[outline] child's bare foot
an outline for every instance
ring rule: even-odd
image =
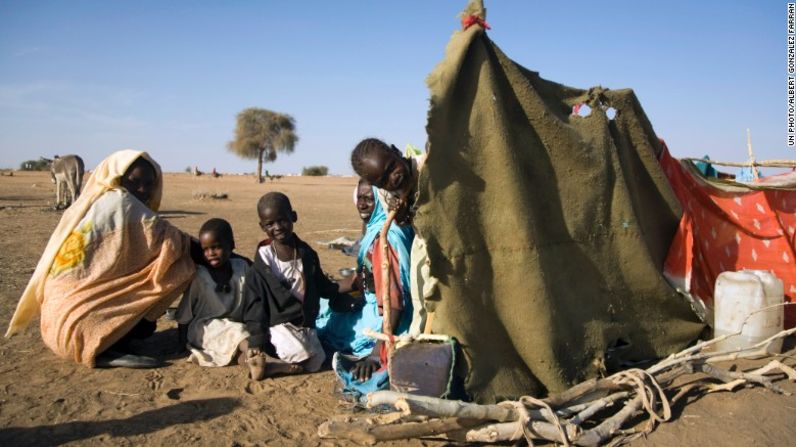
[[[304,368],[300,364],[296,364],[288,363],[281,361],[276,361],[268,363],[267,374],[268,376],[281,375],[290,375],[299,374],[304,372]]]
[[[264,379],[266,372],[266,355],[257,349],[248,349],[246,352],[246,363],[248,367],[250,378],[258,381]]]

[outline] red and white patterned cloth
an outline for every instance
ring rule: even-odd
[[[747,269],[770,270],[783,281],[786,302],[796,302],[796,256],[794,248],[796,225],[796,182],[789,189],[760,187],[764,184],[757,184],[752,187],[736,183],[713,183],[702,178],[690,163],[673,158],[665,145],[660,164],[683,208],[683,213],[677,233],[672,242],[664,267],[664,274],[674,285],[701,299],[711,315],[715,280],[721,272]],[[787,305],[785,309],[785,328],[796,327],[796,305]]]

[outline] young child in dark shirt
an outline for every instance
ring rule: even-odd
[[[321,297],[329,297],[331,306],[338,309],[352,305],[342,294],[358,288],[355,275],[337,283],[327,278],[321,267],[317,253],[293,232],[293,226],[298,217],[286,195],[278,192],[271,192],[261,197],[258,203],[258,213],[261,227],[268,238],[258,246],[253,265],[246,274],[244,300],[246,304],[245,321],[250,334],[248,360],[253,378],[258,380],[270,375],[281,373],[289,374],[318,371],[326,358],[315,329],[315,321],[318,315]]]
[[[363,178],[378,188],[378,197],[386,211],[396,211],[395,222],[401,226],[412,226],[418,197],[420,174],[424,167],[427,155],[415,153],[404,157],[396,147],[374,138],[367,138],[358,143],[351,153],[352,168]],[[413,311],[412,321],[409,331],[411,335],[418,335],[426,329],[427,312],[433,312],[436,303],[426,301],[426,297],[432,296],[438,280],[431,276],[431,269],[424,238],[414,226],[415,236],[412,242],[409,267],[411,282],[410,287]]]
[[[379,189],[380,199],[386,202],[387,210],[398,210],[395,221],[400,225],[411,225],[414,212],[414,205],[416,198],[419,173],[425,163],[426,155],[404,157],[394,145],[389,145],[381,140],[374,138],[367,138],[358,143],[351,154],[351,161],[352,167],[357,174],[374,186]]]

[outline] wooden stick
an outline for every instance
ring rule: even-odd
[[[626,391],[619,392],[609,395],[596,401],[588,402],[563,408],[556,411],[561,417],[571,417],[585,410],[597,403],[601,402],[605,402],[609,405],[614,402],[630,397],[630,392]]]
[[[581,411],[567,422],[574,425],[580,425],[587,420],[600,411],[612,405],[618,401],[626,398],[630,396],[630,392],[622,392],[618,393],[615,393],[592,403],[586,408]]]
[[[423,334],[429,335],[432,334],[432,330],[435,313],[436,312],[427,312],[427,317],[425,325],[423,332]]]
[[[751,166],[768,167],[796,167],[796,161],[792,160],[769,160],[765,161],[752,161]],[[695,161],[700,161],[716,165],[736,167],[750,167],[750,162],[741,163],[743,162],[725,162],[696,158],[683,158],[680,160]]]
[[[788,395],[792,394],[772,383],[770,379],[761,374],[756,374],[753,372],[735,372],[726,370],[704,363],[698,363],[693,366],[696,371],[702,372],[727,384],[736,382],[739,380],[743,383],[757,383],[774,392],[780,394]]]
[[[747,128],[747,145],[749,160],[749,165],[751,168],[754,180],[757,181],[759,180],[759,176],[757,168],[755,167],[754,156],[751,139],[751,133],[749,128]]]
[[[777,340],[796,334],[796,327],[790,329],[784,330],[748,348],[741,348],[733,350],[715,353],[706,355],[707,359],[706,362],[713,363],[729,360],[735,360],[739,358],[747,358],[764,357],[770,354],[768,350],[770,346]]]
[[[409,394],[390,391],[379,391],[368,394],[366,407],[371,408],[383,405],[392,406],[406,414],[417,414],[438,417],[455,417],[467,419],[479,419],[485,421],[495,421],[499,422],[516,421],[519,417],[514,407],[506,405],[482,405]]]
[[[796,334],[796,327],[784,330],[764,340],[746,348],[739,348],[725,351],[709,352],[703,352],[705,348],[727,338],[741,334],[740,330],[734,333],[726,334],[716,338],[698,343],[692,347],[670,356],[658,363],[647,369],[650,374],[655,375],[667,369],[683,364],[699,360],[705,360],[706,362],[713,363],[730,360],[736,360],[740,358],[748,358],[761,357],[769,355],[768,348],[777,340]]]
[[[756,370],[750,371],[743,373],[754,376],[770,374],[770,371],[777,369],[785,373],[789,380],[796,381],[796,370],[788,366],[783,364],[777,360],[773,360],[763,367]],[[708,385],[707,390],[709,392],[724,391],[733,391],[738,386],[748,383],[746,378],[738,378],[738,379],[719,385]],[[785,392],[786,395],[792,395],[788,392]]]
[[[734,333],[729,333],[709,340],[698,342],[693,346],[676,353],[672,354],[666,358],[660,361],[646,370],[652,374],[657,374],[657,373],[678,365],[683,358],[688,357],[695,353],[702,351],[706,348],[726,339],[736,335],[740,335],[741,331]]]
[[[399,346],[403,343],[408,343],[412,341],[413,337],[408,334],[404,334],[394,337],[390,337],[380,332],[376,332],[369,328],[364,328],[362,331],[363,335],[382,341],[386,343],[392,340],[395,344]]]
[[[389,212],[387,219],[380,232],[379,236],[381,245],[382,257],[381,269],[382,273],[382,301],[383,315],[382,332],[389,337],[393,335],[391,320],[391,292],[389,248],[390,248],[387,238],[387,234],[390,226],[395,218],[398,210],[393,210]],[[388,369],[393,350],[393,344],[392,339],[388,338],[386,342]]]
[[[608,377],[603,379],[591,379],[576,385],[569,389],[557,394],[542,400],[555,410],[574,401],[582,401],[586,395],[597,394],[603,395],[623,389]]]
[[[746,378],[737,378],[737,379],[723,383],[719,385],[715,384],[705,384],[704,379],[700,379],[694,382],[688,384],[679,389],[677,393],[670,401],[672,405],[689,392],[695,389],[702,387],[707,390],[708,393],[720,391],[732,391],[739,386],[745,384],[749,383]],[[777,360],[773,360],[764,366],[754,370],[741,373],[740,374],[753,377],[766,375],[777,369],[786,374],[789,380],[796,381],[796,370],[788,366],[783,364]],[[722,379],[711,374],[711,377]]]
[[[373,445],[375,442],[434,436],[457,430],[465,430],[481,425],[484,421],[458,418],[445,418],[443,419],[434,419],[423,422],[412,422],[399,424],[375,425],[362,422],[353,422],[329,421],[322,423],[318,430],[319,437],[326,439],[345,439],[364,444]]]
[[[682,387],[670,400],[672,406],[683,397],[689,393],[689,392],[702,386],[703,385],[700,380],[699,382],[691,383]]]
[[[615,432],[619,430],[624,423],[634,415],[639,412],[642,405],[642,397],[638,394],[634,399],[627,403],[623,409],[594,428],[584,432],[573,441],[576,445],[587,446],[598,445],[611,438]]]
[[[520,422],[509,422],[507,423],[500,423],[487,425],[467,431],[464,435],[464,439],[457,439],[457,441],[487,443],[492,443],[510,441],[516,441],[523,438],[524,434]],[[540,435],[537,439],[552,441]]]
[[[472,429],[466,432],[463,440],[449,434],[450,437],[456,440],[468,442],[483,442],[487,443],[511,441],[516,441],[525,437],[557,443],[561,441],[561,435],[557,427],[550,423],[532,420],[527,423],[527,429],[524,433],[520,421],[491,424]],[[566,424],[564,428],[569,439],[577,438],[578,428],[572,425]]]

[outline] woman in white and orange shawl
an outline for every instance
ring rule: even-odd
[[[100,163],[89,178],[82,194],[64,213],[52,235],[30,281],[19,302],[6,336],[10,336],[25,328],[37,313],[41,312],[41,332],[44,343],[58,355],[85,365],[146,367],[155,365],[135,361],[140,356],[131,356],[134,361],[128,364],[109,362],[98,355],[105,352],[104,357],[118,358],[119,354],[108,348],[147,327],[154,331],[154,322],[190,283],[195,271],[190,254],[190,237],[156,215],[160,203],[163,185],[160,167],[145,151],[123,150],[113,154]]]

